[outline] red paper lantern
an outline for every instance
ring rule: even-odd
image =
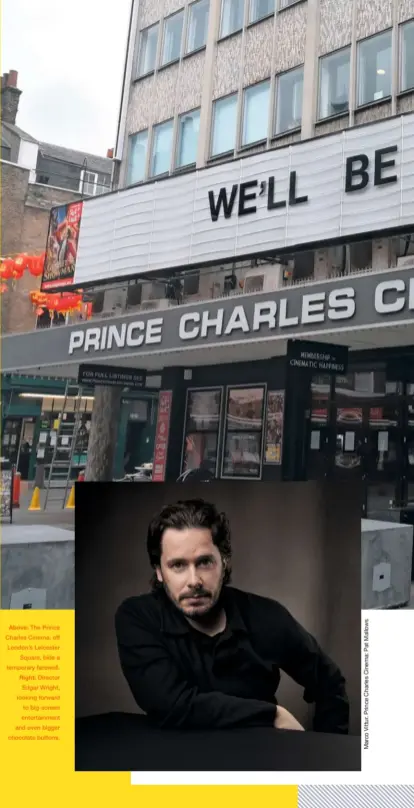
[[[7,280],[13,277],[14,260],[11,258],[5,258],[2,262],[0,266],[0,278],[3,280]]]
[[[21,254],[15,259],[12,273],[12,277],[17,279],[21,278],[24,272],[28,265],[27,263],[28,255],[26,254]]]
[[[0,294],[2,294],[8,291],[8,287],[7,284],[3,283],[1,283],[0,286]]]
[[[40,256],[33,256],[30,263],[28,267],[29,271],[32,276],[37,277],[41,276],[43,272],[45,253]]]

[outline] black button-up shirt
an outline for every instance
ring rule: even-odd
[[[276,601],[225,586],[222,597],[227,619],[225,630],[213,638],[194,629],[161,589],[153,593],[129,598],[117,610],[115,621],[121,667],[137,704],[158,726],[195,729],[264,726],[272,726],[275,720],[277,700],[275,695],[280,681],[280,669],[304,688],[304,701],[315,704],[313,730],[346,734],[348,730],[349,706],[345,690],[345,681],[339,669],[323,652],[314,638]]]

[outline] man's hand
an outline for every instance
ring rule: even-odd
[[[295,718],[289,711],[282,707],[277,706],[274,727],[278,729],[289,730],[297,730],[304,731],[303,727]]]

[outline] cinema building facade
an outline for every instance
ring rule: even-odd
[[[254,3],[243,3],[243,16],[226,16],[229,2],[133,2],[112,193],[83,202],[75,266],[62,269],[54,258],[52,225],[43,281],[59,290],[79,288],[90,294],[105,293],[104,313],[83,324],[3,337],[3,372],[77,379],[80,366],[87,364],[141,373],[143,390],[158,398],[152,480],[174,480],[201,466],[209,478],[247,480],[362,479],[368,515],[399,520],[409,501],[414,499],[414,132],[413,76],[406,55],[413,24],[408,11],[380,12],[374,2],[367,20],[356,2],[287,2],[252,21]],[[349,348],[346,371],[331,372],[339,347]],[[309,343],[306,370],[294,340]],[[334,96],[338,75],[345,99]],[[402,85],[399,73],[400,56],[405,65]],[[355,6],[351,25],[347,12]],[[222,33],[238,21],[239,28]]]

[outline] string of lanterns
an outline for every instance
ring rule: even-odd
[[[43,309],[48,309],[51,313],[56,312],[62,314],[72,313],[76,311],[82,312],[83,307],[86,306],[86,316],[89,317],[92,312],[92,303],[88,303],[84,304],[82,293],[45,293],[35,290],[28,293],[33,305],[36,306],[36,313],[39,317],[43,313]]]
[[[38,255],[29,255],[25,253],[20,253],[14,258],[10,257],[0,258],[0,281],[15,280],[20,279],[26,270],[34,277],[39,277],[42,275],[45,258],[45,253]]]
[[[92,303],[84,303],[82,289],[75,293],[47,293],[37,290],[33,290],[28,293],[35,310],[37,316],[41,316],[46,309],[52,314],[56,312],[64,315],[75,312],[82,312],[88,320],[92,313]],[[21,253],[14,257],[0,258],[0,294],[4,294],[9,289],[7,281],[15,281],[21,279],[26,270],[34,277],[40,277],[43,273],[44,262],[46,254],[32,255]]]

